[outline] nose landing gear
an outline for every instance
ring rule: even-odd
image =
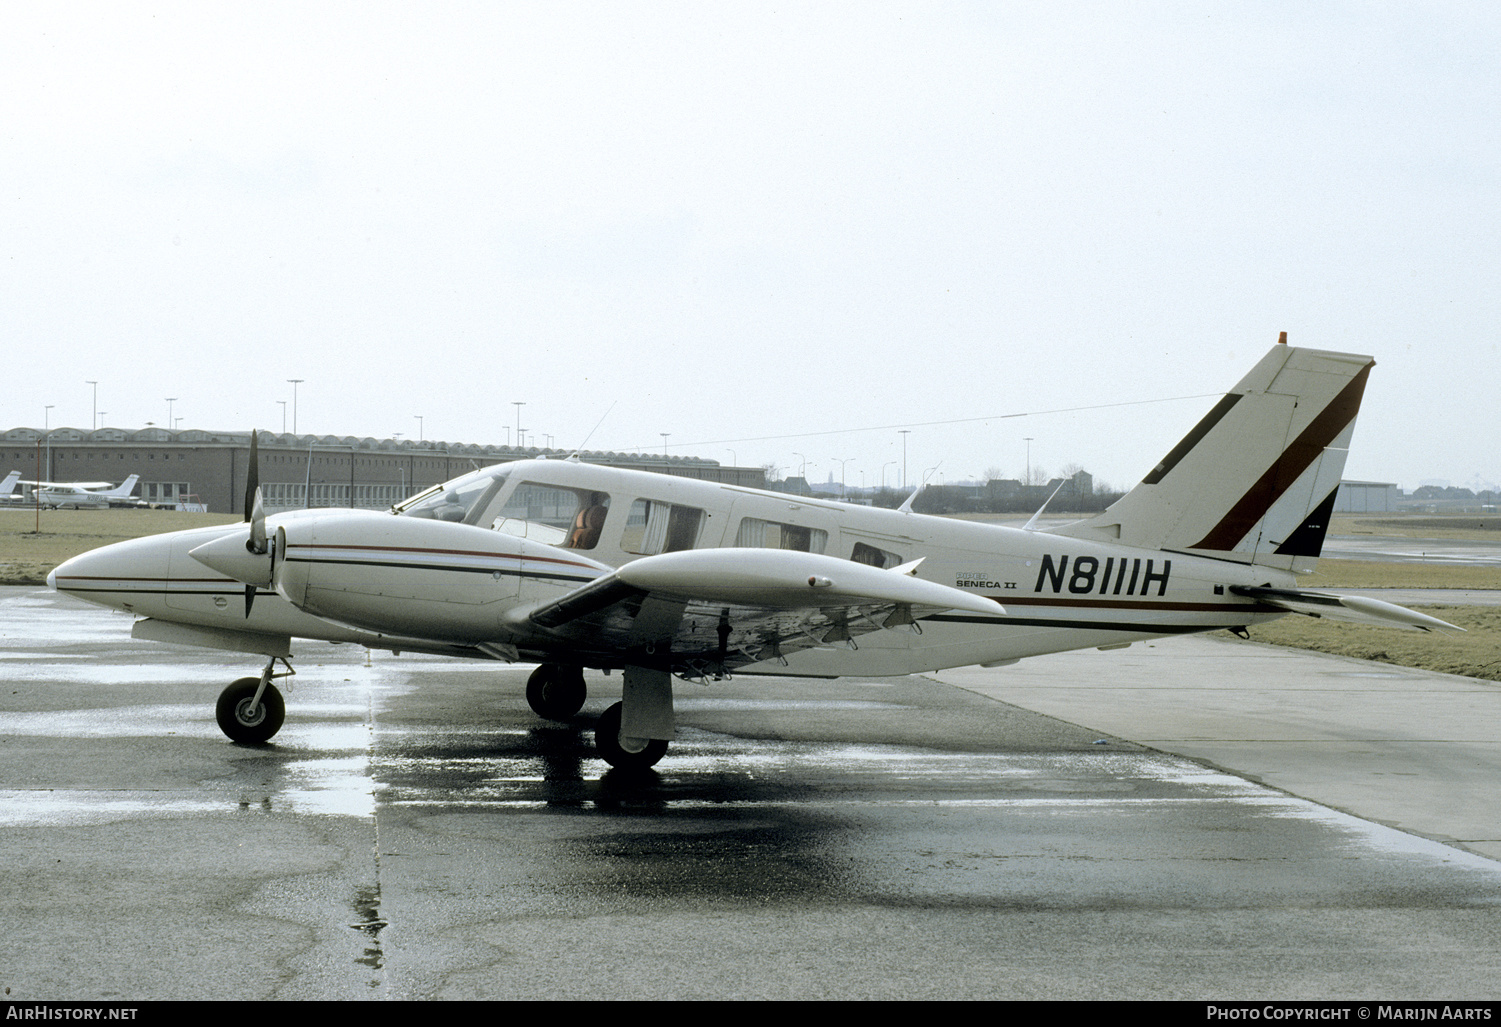
[[[220,694],[216,707],[216,719],[222,731],[233,741],[245,744],[263,744],[276,734],[284,722],[285,706],[281,692],[271,683],[276,658],[271,658],[260,676],[237,679]],[[295,673],[288,662],[282,659],[286,672],[280,676],[290,676]]]
[[[588,693],[581,668],[556,664],[542,664],[529,677],[526,689],[527,700],[533,711],[543,718],[558,721],[569,721],[582,707]]]

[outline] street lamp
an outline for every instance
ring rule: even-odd
[[[849,460],[855,459],[853,458],[835,458],[831,457],[830,459],[841,463],[841,499],[847,499],[847,488],[845,484],[845,466]]]
[[[902,486],[904,489],[907,483],[906,479],[907,471],[907,435],[910,434],[910,430],[898,430],[903,436],[902,481]]]
[[[97,405],[97,390],[98,380],[90,380],[85,382],[93,387],[93,395],[91,427],[91,432],[97,428],[99,415]]]
[[[53,473],[50,461],[50,411],[54,405],[46,405],[44,408],[44,437],[46,441],[46,475],[49,479]]]
[[[297,399],[297,386],[306,380],[303,379],[287,379],[294,387],[292,430],[294,436],[297,432],[297,414],[298,410]]]
[[[1025,485],[1030,486],[1033,484],[1030,474],[1030,442],[1033,441],[1033,437],[1025,437],[1024,440],[1027,444],[1026,449],[1026,476]]]
[[[166,400],[169,405],[169,415],[167,421],[167,427],[171,430],[173,423],[173,408],[172,404],[176,401],[176,397],[167,397]]]
[[[525,405],[525,401],[512,401],[512,405],[517,406],[516,417],[516,444],[517,448],[521,448],[521,407]]]
[[[668,458],[667,438],[672,434],[668,432],[660,432],[659,434],[663,440],[663,445],[664,459]]]
[[[424,419],[423,415],[413,415],[419,422],[419,443],[425,441],[424,428]]]

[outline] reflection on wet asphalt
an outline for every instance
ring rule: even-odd
[[[300,650],[284,731],[267,747],[234,746],[219,735],[211,707],[218,688],[254,669],[247,658],[130,642],[125,621],[25,590],[0,590],[0,858],[15,870],[0,887],[0,982],[21,997],[808,997],[1256,996],[1264,961],[1303,984],[1279,994],[1328,994],[1330,980],[1452,988],[1453,945],[1467,952],[1466,972],[1497,959],[1498,864],[1329,810],[1271,789],[923,679],[830,682],[740,679],[710,688],[679,688],[679,737],[654,773],[611,772],[592,753],[592,718],[618,695],[619,679],[590,675],[591,701],[573,724],[540,722],[524,704],[525,669],[309,645]],[[113,978],[121,945],[133,952],[128,985]],[[50,610],[50,651],[28,629]]]

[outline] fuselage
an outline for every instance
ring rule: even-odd
[[[568,461],[523,461],[479,470],[408,501],[391,514],[321,510],[272,515],[266,529],[286,538],[283,593],[257,587],[247,616],[244,581],[212,570],[188,554],[206,542],[246,532],[243,524],[197,529],[119,543],[69,560],[48,578],[57,590],[154,621],[203,629],[218,636],[321,639],[387,648],[492,657],[508,640],[500,619],[509,607],[558,597],[636,559],[676,550],[750,547],[799,550],[889,569],[922,558],[916,576],[995,600],[996,614],[942,612],[922,619],[921,631],[885,630],[860,637],[858,649],[821,647],[743,668],[741,672],[820,676],[904,674],[964,665],[1002,663],[1032,655],[1252,624],[1280,616],[1283,612],[1230,593],[1231,586],[1292,585],[1291,573],[1255,565],[1064,537],[1038,531],[881,509]]]

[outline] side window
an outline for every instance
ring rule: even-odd
[[[743,518],[737,531],[735,546],[740,547],[793,550],[821,554],[826,551],[828,535],[825,530],[751,518]]]
[[[880,568],[887,569],[898,566],[903,562],[900,555],[876,547],[863,542],[855,542],[850,559],[855,562],[861,563]]]
[[[704,521],[704,510],[652,500],[636,499],[630,508],[621,542],[622,550],[629,553],[647,555],[691,549],[695,546]]]
[[[495,530],[565,548],[592,549],[597,546],[608,511],[609,497],[606,493],[562,488],[541,483],[521,482],[506,499],[505,503],[494,515],[491,526]]]

